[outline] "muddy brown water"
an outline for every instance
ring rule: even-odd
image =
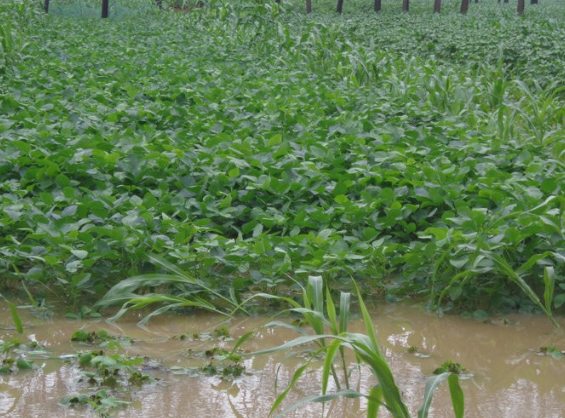
[[[565,358],[557,359],[537,353],[539,347],[552,345],[565,350],[565,334],[563,329],[556,329],[542,316],[512,315],[501,321],[489,323],[449,316],[441,318],[427,313],[419,305],[397,304],[375,308],[373,319],[380,342],[399,386],[414,417],[421,403],[425,380],[443,361],[450,359],[463,365],[473,376],[461,382],[466,398],[466,418],[560,418],[565,416]],[[192,377],[161,372],[158,383],[148,385],[133,393],[131,406],[115,413],[115,417],[224,418],[267,418],[271,404],[303,360],[286,353],[245,358],[244,363],[248,372],[234,381],[224,381],[218,377]],[[113,324],[98,320],[75,321],[62,318],[42,320],[22,310],[25,329],[22,340],[35,340],[43,344],[57,356],[86,348],[69,342],[71,334],[80,328],[90,331],[103,329],[114,335],[126,335],[135,339],[135,343],[124,350],[130,355],[145,356],[161,360],[165,366],[190,366],[195,361],[186,354],[191,350],[203,350],[219,344],[215,342],[181,341],[170,337],[188,333],[211,331],[225,323],[223,318],[207,314],[154,317],[143,330],[135,324],[140,319],[134,314]],[[87,409],[71,409],[58,405],[63,396],[85,389],[77,381],[78,371],[75,366],[57,359],[35,360],[39,370],[0,376],[0,417],[96,417],[95,413]],[[292,339],[296,336],[292,331],[279,328],[261,330],[254,339],[247,342],[243,347],[249,351],[271,347]],[[366,405],[364,400],[335,400],[325,406],[325,417],[351,418],[364,416]],[[312,372],[305,376],[284,405],[289,405],[302,396],[318,394],[320,390],[320,371],[318,362]],[[232,335],[237,337],[248,331],[256,329],[269,320],[265,317],[235,318],[227,324]],[[447,387],[441,387],[434,398],[431,418],[453,417]],[[16,336],[7,307],[0,305],[0,339],[5,341]],[[366,392],[375,382],[367,369],[359,368],[352,373],[353,388]],[[308,404],[286,415],[290,418],[322,416],[321,404]],[[426,359],[407,352],[410,346],[418,347],[421,352],[430,354]],[[352,321],[352,331],[362,331],[361,321]],[[219,346],[229,347],[234,342],[220,342]],[[561,317],[559,321],[565,328],[565,320]],[[278,390],[275,382],[278,371]],[[382,416],[389,416],[383,409]]]

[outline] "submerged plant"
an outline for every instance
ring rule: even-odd
[[[0,340],[0,374],[8,374],[13,372],[30,370],[40,368],[33,362],[32,358],[43,358],[52,355],[42,345],[35,341],[31,341],[27,343],[23,343],[20,339],[11,339],[13,340],[6,341]]]
[[[134,341],[132,339],[126,336],[116,336],[108,334],[105,330],[95,331],[88,332],[83,330],[78,330],[72,334],[71,338],[71,342],[76,342],[84,344],[113,346],[117,347],[123,344],[131,345]]]
[[[438,375],[445,373],[451,373],[459,375],[464,371],[463,367],[458,363],[448,360],[440,365],[439,367],[434,370],[433,374]]]
[[[105,389],[101,389],[90,394],[73,394],[65,396],[60,403],[61,405],[70,407],[87,406],[92,407],[97,414],[103,418],[111,417],[111,412],[118,409],[127,407],[130,403],[119,399],[110,393]]]
[[[235,378],[241,375],[245,370],[245,366],[241,364],[241,356],[238,354],[233,352],[229,352],[223,349],[215,347],[207,350],[202,354],[210,361],[199,369],[209,375],[220,375],[222,378],[227,380]]]
[[[410,414],[386,360],[379,346],[373,323],[356,284],[354,283],[365,327],[365,334],[347,332],[346,323],[349,317],[349,303],[346,304],[348,312],[341,312],[340,319],[345,323],[337,326],[334,303],[327,291],[325,302],[318,284],[322,278],[310,276],[308,289],[305,293],[305,300],[309,301],[312,295],[316,301],[315,309],[303,308],[292,308],[291,311],[302,313],[308,320],[316,335],[304,335],[282,345],[248,354],[257,355],[283,351],[313,342],[319,346],[307,362],[296,370],[289,385],[276,399],[271,409],[271,415],[275,411],[305,372],[313,359],[320,355],[324,356],[321,394],[304,398],[277,415],[277,418],[307,402],[326,402],[339,397],[357,398],[365,397],[368,403],[367,418],[375,418],[382,405],[396,418],[409,418]],[[335,358],[339,352],[344,362],[344,349],[352,350],[359,362],[369,367],[378,382],[368,393],[363,393],[347,388],[340,391],[334,366]],[[418,418],[427,418],[434,393],[440,383],[447,380],[449,387],[455,418],[464,417],[464,396],[460,386],[458,374],[449,369],[428,379],[425,386],[424,399],[418,414]],[[328,393],[330,374],[338,385],[338,392]],[[234,351],[244,343],[254,333],[247,333],[235,344]],[[281,322],[270,323],[265,326],[275,326],[294,327]],[[347,385],[347,370],[343,369],[344,377]],[[328,319],[324,317],[324,304]]]
[[[539,351],[541,354],[550,356],[554,358],[558,359],[563,357],[565,353],[564,351],[555,346],[546,346],[540,347]]]
[[[29,361],[23,357],[19,357],[15,358],[11,357],[3,358],[0,364],[0,374],[8,374],[16,371],[17,370],[22,371],[26,370],[30,370],[34,368],[33,362]]]
[[[119,354],[106,354],[101,350],[93,350],[79,353],[71,357],[75,359],[80,370],[79,374],[78,383],[85,383],[89,386],[81,393],[74,393],[64,396],[59,404],[70,407],[85,406],[92,407],[97,414],[102,417],[109,417],[115,409],[127,407],[131,402],[122,399],[127,395],[136,390],[141,386],[156,380],[143,371],[149,360],[145,358],[131,357]]]

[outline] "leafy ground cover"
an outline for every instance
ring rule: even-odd
[[[147,256],[154,253],[189,272],[199,283],[184,283],[177,291],[209,297],[204,288],[226,296],[254,290],[276,291],[310,275],[321,275],[336,288],[354,278],[365,287],[379,288],[391,298],[407,294],[424,295],[437,305],[465,310],[544,308],[548,314],[565,303],[563,199],[565,156],[563,91],[557,80],[564,80],[565,23],[554,17],[563,13],[563,5],[549,2],[528,8],[525,17],[516,18],[514,7],[488,3],[473,4],[467,16],[458,15],[456,2],[446,4],[441,15],[432,16],[430,2],[413,7],[409,14],[401,14],[399,4],[386,2],[380,15],[371,14],[371,2],[346,2],[343,16],[334,15],[332,2],[315,4],[315,14],[305,16],[302,2],[210,1],[189,13],[153,10],[118,20],[81,19],[42,14],[38,4],[14,0],[0,6],[2,48],[0,52],[0,277],[4,288],[18,289],[21,283],[32,285],[34,297],[64,297],[75,311],[85,296],[99,297],[124,278],[157,271]]]

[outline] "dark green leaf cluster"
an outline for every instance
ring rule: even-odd
[[[148,294],[179,293],[201,296],[205,289],[216,291],[214,302],[248,289],[276,289],[290,284],[289,276],[321,275],[336,282],[352,277],[389,291],[418,293],[467,309],[557,307],[564,303],[564,222],[565,146],[562,140],[565,115],[562,90],[550,80],[564,76],[560,58],[565,40],[565,25],[550,16],[558,6],[550,5],[520,20],[488,5],[479,5],[470,16],[371,15],[359,10],[346,19],[325,14],[313,19],[299,14],[294,4],[213,1],[193,13],[155,12],[114,22],[39,15],[37,26],[13,30],[27,40],[27,54],[11,62],[0,83],[0,278],[24,279],[67,299],[76,310],[85,294],[98,296],[124,278],[154,271],[147,254],[158,253],[190,273],[192,282],[167,288],[166,280],[147,287]],[[551,280],[544,281],[545,268],[552,268]],[[525,49],[537,59],[524,60]],[[544,293],[545,305],[533,298]]]
[[[32,341],[25,343],[18,339],[15,339],[7,341],[0,340],[0,374],[9,374],[18,371],[26,371],[38,368],[30,358],[31,357],[36,356],[40,357],[47,353],[44,348],[38,342]]]
[[[74,407],[87,406],[93,408],[100,417],[109,417],[117,409],[127,407],[131,402],[123,400],[141,385],[154,382],[156,380],[144,372],[144,368],[149,360],[135,357],[131,357],[119,354],[106,354],[101,350],[78,353],[75,357],[80,368],[78,383],[88,383],[88,389],[84,389],[79,393],[68,394],[60,402],[63,406]]]
[[[98,345],[121,344],[125,344],[130,345],[134,342],[131,338],[124,336],[116,336],[108,334],[105,330],[96,331],[92,331],[88,332],[83,330],[78,330],[72,334],[71,338],[71,342],[76,342],[85,344]]]

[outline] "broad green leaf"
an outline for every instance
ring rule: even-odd
[[[33,365],[25,359],[21,357],[18,357],[17,361],[16,359],[16,364],[19,370],[31,370],[33,367]]]

